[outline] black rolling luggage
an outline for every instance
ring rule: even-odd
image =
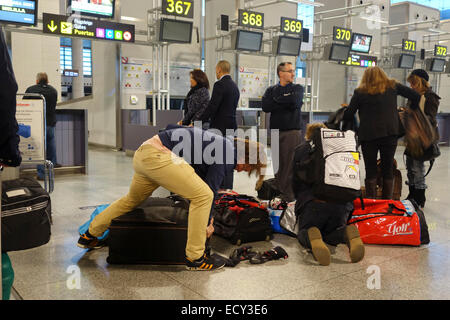
[[[1,206],[2,240],[2,252],[16,251],[29,249],[41,246],[49,242],[51,235],[51,201],[49,195],[36,180],[28,178],[12,180],[2,182]]]
[[[108,241],[109,251],[107,262],[111,264],[149,264],[162,265],[185,264],[185,250],[187,239],[188,213],[189,204],[187,200],[176,197],[162,198],[154,198],[150,197],[136,209],[131,212],[112,220]]]

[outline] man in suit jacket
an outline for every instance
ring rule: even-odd
[[[210,121],[210,129],[217,129],[225,136],[231,134],[227,130],[237,130],[236,111],[240,97],[240,92],[238,87],[231,77],[230,72],[231,67],[229,61],[219,61],[216,67],[216,76],[218,80],[214,85],[210,102],[202,118],[203,121]],[[222,189],[233,189],[233,171],[231,175],[225,177]]]

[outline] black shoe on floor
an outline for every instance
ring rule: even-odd
[[[81,235],[78,241],[77,246],[84,249],[98,249],[103,247],[107,244],[103,241],[102,241],[95,237],[89,234],[88,230],[85,234]]]
[[[224,267],[226,263],[222,261],[218,261],[212,256],[210,256],[206,254],[204,254],[200,259],[196,260],[192,260],[186,257],[186,268],[191,271],[211,271],[220,269]]]

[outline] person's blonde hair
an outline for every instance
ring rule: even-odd
[[[308,124],[306,128],[305,139],[309,141],[310,140],[312,139],[313,133],[317,128],[326,128],[326,125],[323,123],[310,123],[312,124]]]
[[[230,73],[231,69],[231,66],[229,62],[225,60],[222,60],[217,63],[217,67],[220,68],[223,73]]]
[[[422,95],[426,93],[431,86],[429,82],[426,80],[425,79],[413,74],[411,74],[407,79],[408,82],[412,85],[416,87],[418,91],[418,93]]]
[[[374,67],[370,67],[365,70],[363,77],[359,86],[357,90],[363,93],[366,93],[370,95],[384,94],[388,89],[394,89],[397,82],[394,80],[389,78],[383,70],[380,67],[376,66]]]

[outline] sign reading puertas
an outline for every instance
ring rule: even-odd
[[[135,26],[127,24],[90,19],[83,17],[68,16],[43,13],[43,32],[56,35],[61,35],[69,37],[79,37],[97,40],[107,40],[133,43],[135,40]]]

